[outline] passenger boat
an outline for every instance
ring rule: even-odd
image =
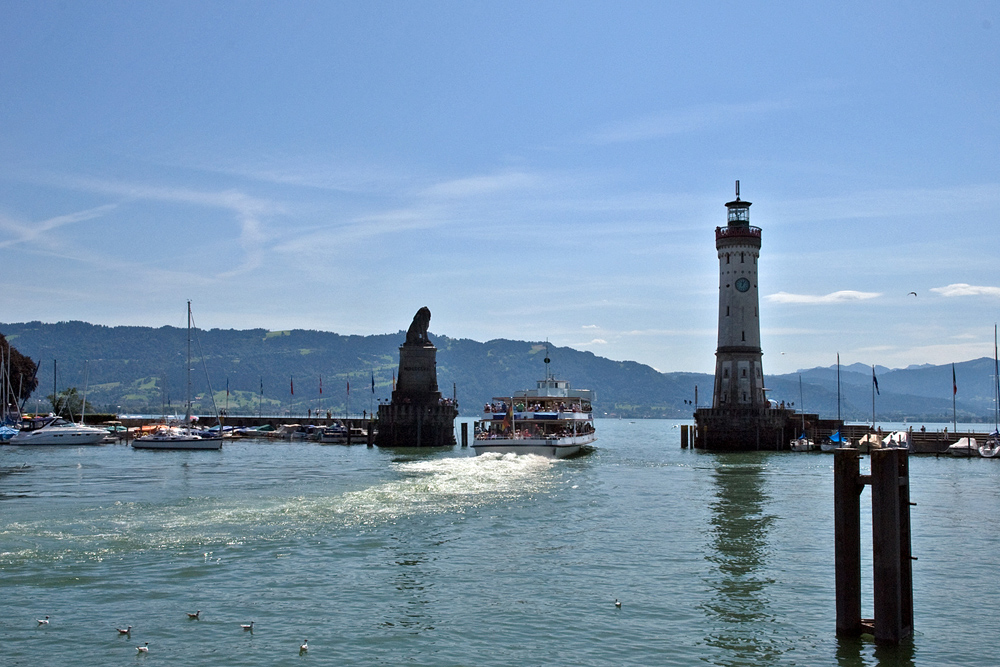
[[[51,415],[47,417],[28,419],[24,420],[18,433],[12,436],[8,442],[12,445],[100,445],[107,433],[104,429],[75,424],[60,417]]]
[[[179,426],[164,426],[157,428],[154,432],[136,439],[132,443],[132,447],[136,449],[175,450],[220,450],[222,445],[222,433],[209,435],[192,428],[193,419],[192,414],[191,383],[191,332],[192,324],[191,301],[187,302],[187,377],[186,410],[183,424]]]
[[[545,357],[546,378],[538,381],[536,389],[517,392],[512,396],[494,398],[494,402],[485,406],[482,420],[478,422],[473,447],[477,456],[487,452],[529,454],[553,458],[563,458],[578,453],[582,447],[596,440],[592,408],[593,390],[573,390],[568,381],[558,380],[547,371],[550,360]]]

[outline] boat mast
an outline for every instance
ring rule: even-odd
[[[837,354],[837,379],[838,401],[838,422],[842,422],[841,411],[841,389],[840,370],[840,366],[839,351]]]
[[[799,374],[800,396],[800,402],[799,407],[801,419],[802,427],[802,436],[805,437],[804,407],[803,393],[802,386],[802,381],[801,374]]]
[[[186,352],[187,356],[186,373],[186,405],[185,424],[190,428],[192,414],[191,395],[191,370],[190,366],[191,362],[191,301],[187,300],[187,347]]]
[[[1000,362],[998,362],[997,333],[997,326],[995,322],[995,371],[994,375],[995,381],[995,431],[1000,431]]]

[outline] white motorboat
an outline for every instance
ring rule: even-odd
[[[1000,458],[1000,433],[996,430],[989,435],[985,443],[979,446],[978,449],[979,455],[984,458]]]
[[[979,452],[975,438],[963,437],[956,442],[950,445],[947,449],[947,454],[958,457],[966,457],[979,456]]]
[[[222,433],[221,428],[218,435],[206,435],[192,428],[191,373],[191,333],[192,323],[191,302],[188,300],[187,309],[187,378],[186,411],[182,426],[164,426],[149,434],[136,439],[132,443],[132,447],[136,449],[165,450],[220,450],[222,445]]]
[[[104,436],[108,433],[104,429],[75,424],[60,417],[51,415],[47,417],[24,420],[18,433],[12,436],[9,441],[11,445],[97,445],[102,443]]]
[[[593,390],[573,390],[569,382],[555,379],[548,371],[549,358],[545,357],[546,378],[537,382],[537,389],[518,392],[509,397],[498,397],[484,408],[483,418],[477,425],[473,447],[477,455],[489,452],[501,453],[530,454],[552,458],[564,458],[578,453],[582,447],[596,440],[592,410]]]

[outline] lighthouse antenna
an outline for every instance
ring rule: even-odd
[[[735,185],[736,195],[736,199],[739,200],[740,192],[740,184],[739,180],[736,180]]]

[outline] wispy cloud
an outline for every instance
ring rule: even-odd
[[[699,130],[720,125],[730,125],[742,119],[764,115],[793,108],[795,104],[789,100],[762,100],[740,104],[726,103],[718,103],[699,105],[660,114],[650,115],[614,124],[594,133],[588,138],[591,143],[606,144],[632,142],[660,138]]]
[[[931,288],[931,291],[946,297],[977,296],[983,296],[1000,297],[1000,287],[990,286],[976,286],[963,283],[958,283],[942,287]]]
[[[15,237],[0,241],[0,248],[5,248],[16,244],[33,242],[42,238],[45,233],[66,225],[89,220],[101,217],[117,207],[114,203],[58,216],[35,223],[19,222],[0,215],[0,229],[8,232]]]
[[[774,303],[797,304],[813,305],[842,303],[867,300],[879,297],[882,293],[870,292],[863,292],[851,290],[843,290],[824,295],[810,295],[781,292],[765,296],[767,300]]]
[[[86,191],[116,196],[129,200],[147,200],[171,203],[180,203],[226,210],[234,214],[240,230],[239,242],[244,254],[244,261],[239,267],[222,275],[230,276],[244,273],[253,270],[262,264],[266,244],[270,237],[265,231],[264,218],[282,212],[284,207],[272,201],[252,196],[235,189],[214,191],[170,186],[148,185],[75,176],[58,179],[60,185]]]

